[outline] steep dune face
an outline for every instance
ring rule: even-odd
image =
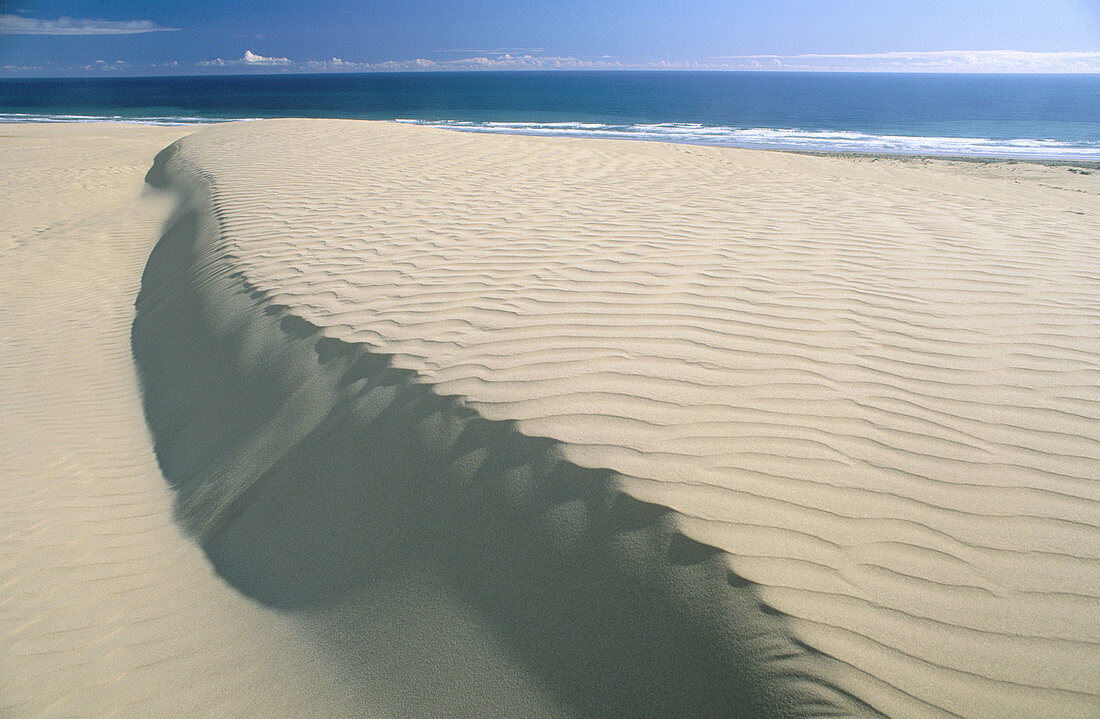
[[[130,330],[143,267],[173,204],[170,196],[149,192],[142,179],[158,150],[181,135],[183,129],[100,124],[18,125],[0,128],[0,574],[0,715],[6,719],[66,717],[352,716],[356,705],[328,681],[323,659],[289,618],[246,600],[211,571],[207,557],[173,522],[173,495],[157,468],[130,353]]]
[[[160,465],[177,492],[177,517],[204,547],[220,574],[251,598],[290,612],[329,646],[343,683],[401,694],[400,716],[591,716],[768,717],[875,714],[868,706],[827,682],[835,663],[792,638],[782,619],[762,603],[756,587],[731,571],[721,552],[684,536],[668,508],[629,497],[614,472],[568,461],[560,442],[522,433],[513,421],[487,419],[459,397],[444,395],[375,344],[340,340],[242,271],[226,223],[233,211],[217,175],[192,159],[187,145],[163,151],[148,180],[181,192],[181,208],[152,254],[144,273],[131,340]],[[385,606],[414,606],[392,613]]]
[[[349,667],[377,637],[378,587],[417,576],[456,603],[442,614],[501,642],[495,680],[511,671],[547,687],[567,711],[591,715],[790,716],[880,712],[896,716],[1094,716],[1100,691],[1100,486],[1100,301],[1100,207],[1094,187],[1073,193],[1031,176],[1021,182],[953,170],[668,145],[464,135],[423,128],[338,121],[273,121],[207,129],[162,152],[148,179],[179,190],[184,204],[146,269],[132,340],[161,467],[177,491],[179,515],[229,580],[255,599],[312,614]]]

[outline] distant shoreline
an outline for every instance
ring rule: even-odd
[[[496,72],[316,75],[261,75],[1,81],[0,121],[87,119],[188,125],[239,119],[283,118],[393,121],[482,133],[626,139],[813,153],[1100,162],[1100,76],[981,75],[650,72]]]

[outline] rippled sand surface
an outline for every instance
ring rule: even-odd
[[[138,485],[161,503],[148,521],[176,543],[168,507],[218,575],[196,585],[239,592],[242,614],[271,627],[272,643],[294,637],[330,669],[294,672],[300,653],[252,647],[317,692],[380,715],[699,716],[1092,717],[1100,706],[1100,244],[1100,180],[1065,167],[829,158],[652,143],[472,135],[420,127],[349,121],[284,120],[211,126],[162,151],[147,179],[178,202],[144,270],[131,340],[153,450],[146,445],[125,345],[137,274],[109,293],[117,306],[112,355],[95,365],[71,351],[110,333],[72,339],[55,350],[69,371],[11,351],[11,424],[25,432],[43,421],[91,440],[75,419],[116,430],[145,452]],[[82,388],[100,387],[103,366],[125,387],[103,396],[106,409],[128,406],[128,425],[72,408],[49,412],[34,391],[83,396],[47,378],[89,374]],[[79,570],[55,568],[43,575],[60,603],[33,611],[24,590],[3,593],[26,616],[71,617]],[[28,543],[43,515],[25,496],[3,545],[42,562],[47,550]],[[137,230],[129,261],[140,266],[162,209]],[[6,487],[47,488],[44,458]],[[163,607],[149,625],[169,634],[182,609]],[[122,555],[128,575],[149,578],[151,559]],[[66,293],[42,283],[6,305]],[[19,583],[35,575],[14,559],[1,567]],[[53,275],[85,291],[92,281],[74,271]],[[85,248],[54,256],[90,268]],[[15,670],[21,688],[46,669]],[[15,623],[12,630],[39,640],[46,633]],[[97,567],[91,547],[71,562]],[[112,460],[131,463],[137,449],[119,449]],[[133,167],[121,185],[138,198]]]

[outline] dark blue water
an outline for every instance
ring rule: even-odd
[[[168,124],[286,116],[401,120],[471,131],[615,137],[769,148],[1100,160],[1100,75],[945,75],[692,72],[483,72],[331,75],[274,75],[144,78],[0,80],[0,121],[99,120],[109,119]]]

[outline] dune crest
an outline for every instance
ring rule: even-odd
[[[464,135],[426,128],[358,122],[289,120],[218,126],[183,139],[161,154],[147,179],[179,191],[185,201],[147,266],[132,339],[161,468],[177,490],[179,516],[230,581],[254,598],[283,607],[338,606],[347,622],[364,581],[430,565],[568,705],[590,715],[787,716],[876,713],[902,717],[1083,717],[1095,715],[1100,684],[1100,392],[1100,255],[1097,193],[932,168],[659,144]],[[332,556],[299,555],[301,530],[333,532]],[[295,506],[322,486],[330,503],[307,500],[309,517],[293,519]]]

